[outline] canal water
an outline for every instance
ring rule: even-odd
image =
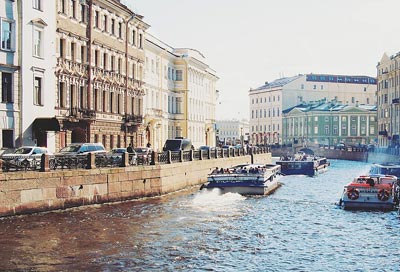
[[[344,211],[335,206],[345,185],[355,176],[368,172],[369,165],[363,162],[332,161],[330,170],[316,177],[286,176],[281,179],[283,186],[269,197],[243,197],[239,195],[198,192],[197,188],[158,198],[107,205],[102,205],[41,214],[0,219],[0,270],[29,271],[400,271],[400,219],[396,211],[388,212]]]

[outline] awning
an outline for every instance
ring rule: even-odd
[[[52,131],[60,131],[60,126],[59,121],[55,118],[36,118],[32,125],[33,130]]]

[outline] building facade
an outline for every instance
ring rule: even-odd
[[[20,42],[19,60],[19,64],[21,68],[20,82],[21,104],[20,134],[18,136],[21,140],[21,145],[28,145],[47,146],[51,152],[56,152],[55,139],[55,133],[60,129],[54,113],[56,95],[55,88],[56,46],[55,34],[56,32],[56,2],[54,1],[34,0],[36,1],[18,1],[19,25],[19,33],[18,38]]]
[[[215,146],[215,115],[218,93],[216,89],[216,83],[218,79],[216,72],[207,65],[205,57],[198,50],[182,48],[174,48],[147,33],[145,50],[146,54],[145,63],[145,87],[146,91],[145,100],[145,115],[146,139],[155,150],[161,150],[166,139],[180,137],[189,138],[195,147],[203,145]]]
[[[377,140],[377,130],[378,126],[376,105],[347,105],[333,101],[329,102],[323,100],[309,103],[305,102],[296,106],[283,111],[282,136],[282,144],[299,144],[305,146],[309,143],[329,145],[336,145],[343,142],[347,145],[370,144],[375,144]]]
[[[291,77],[278,79],[270,83],[266,82],[263,86],[249,91],[250,109],[250,123],[251,143],[256,144],[282,144],[282,111],[299,104],[304,101],[315,101],[320,100],[333,101],[354,106],[362,104],[376,104],[376,79],[371,77],[363,76],[347,76],[335,75],[307,74]]]
[[[57,0],[57,7],[56,54],[57,58],[56,77],[56,115],[61,130],[57,133],[56,142],[57,147],[62,147],[72,142],[101,142],[108,149],[115,147],[126,146],[132,142],[136,147],[145,145],[143,120],[144,72],[144,34],[149,26],[143,21],[143,17],[133,12],[117,0],[88,0],[84,1],[70,0]]]
[[[249,124],[248,120],[217,120],[217,133],[218,139],[220,144],[234,145],[241,144],[243,145],[249,142],[250,133],[249,128]]]
[[[378,121],[379,137],[378,135],[379,146],[385,147],[392,146],[397,146],[400,144],[399,140],[400,130],[400,53],[389,57],[385,52],[377,66],[377,82],[378,90],[377,88],[378,108]]]
[[[0,80],[1,92],[0,115],[0,148],[11,148],[19,145],[21,141],[20,106],[20,101],[21,97],[19,80],[20,76],[20,71],[18,50],[20,45],[18,40],[17,31],[19,26],[18,23],[18,9],[16,1],[6,0],[0,0]]]

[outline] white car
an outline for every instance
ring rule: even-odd
[[[19,148],[10,153],[4,153],[1,157],[5,163],[6,167],[15,168],[30,168],[35,169],[40,166],[41,158],[43,154],[53,155],[45,147],[27,146],[23,146]]]

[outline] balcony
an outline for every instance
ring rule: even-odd
[[[139,125],[143,123],[143,116],[139,115],[129,114],[125,114],[124,119],[125,124],[128,125]]]
[[[400,98],[394,98],[396,99],[392,99],[392,104],[399,104],[400,102]]]
[[[68,115],[74,119],[85,119],[92,120],[96,119],[96,113],[94,110],[86,109],[82,109],[75,107],[71,108],[70,107],[69,113]]]
[[[387,137],[388,135],[388,134],[386,130],[382,131],[379,131],[379,135],[382,136]]]

